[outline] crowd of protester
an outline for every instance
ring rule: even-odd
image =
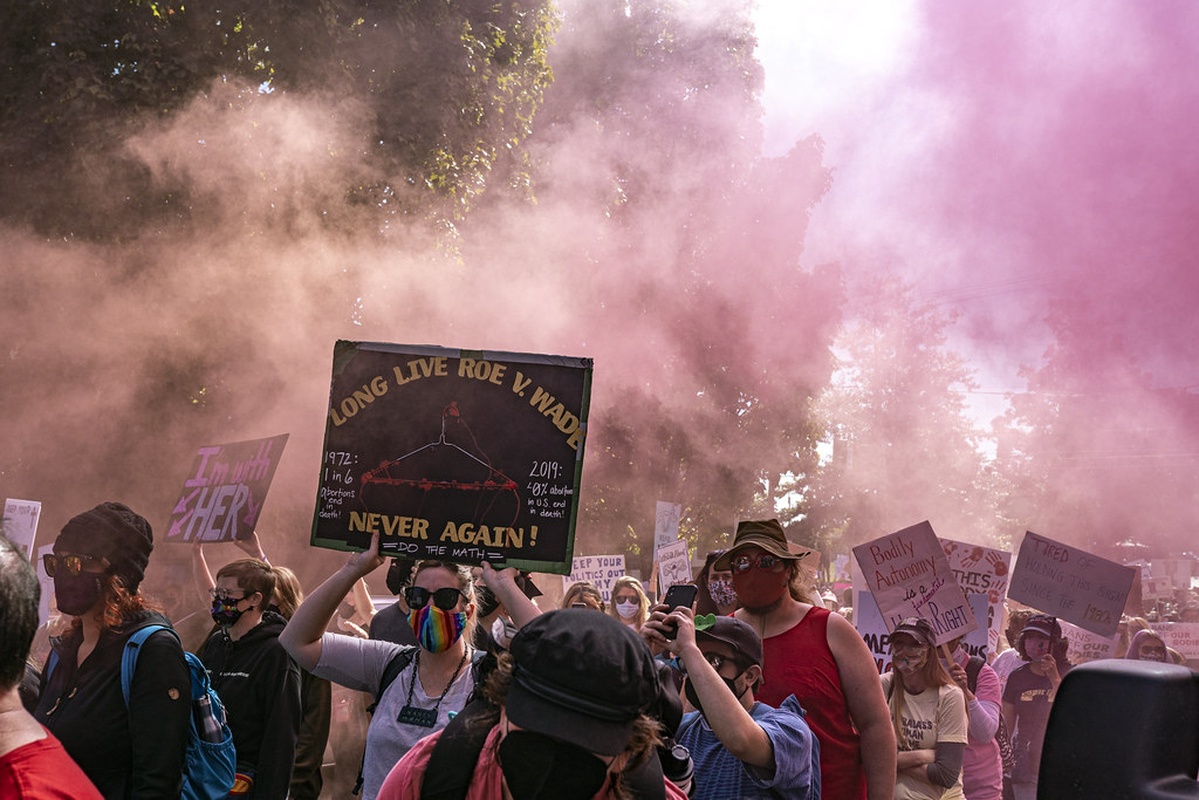
[[[377,611],[364,580],[386,563],[376,538],[306,596],[291,569],[271,564],[256,534],[237,544],[246,554],[211,573],[201,544],[193,549],[194,582],[212,617],[196,651],[221,702],[236,752],[236,771],[225,790],[230,798],[417,797],[516,798],[781,798],[847,800],[1023,800],[1036,797],[1041,748],[1054,696],[1070,666],[1059,621],[1027,609],[1011,608],[1004,632],[1006,648],[989,660],[970,654],[959,638],[938,645],[930,621],[916,617],[901,621],[888,637],[892,667],[883,673],[852,623],[851,597],[816,586],[812,552],[789,541],[777,520],[739,522],[729,548],[708,553],[695,575],[696,603],[668,608],[634,576],[621,576],[606,593],[586,581],[573,584],[553,609],[527,575],[511,568],[390,559],[385,582],[396,601]],[[192,687],[184,650],[165,613],[139,591],[155,543],[149,522],[130,508],[110,501],[82,513],[65,524],[43,564],[53,582],[58,622],[46,658],[31,657],[40,590],[31,566],[6,539],[0,542],[0,796],[18,798],[178,798],[186,778]],[[1182,660],[1146,618],[1131,617],[1121,621],[1119,657],[1162,662]],[[131,636],[149,625],[162,625],[141,644],[126,698],[121,664]],[[322,766],[331,751],[336,769],[331,781]]]

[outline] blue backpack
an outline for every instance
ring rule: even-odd
[[[191,679],[192,711],[186,748],[181,799],[186,800],[223,800],[233,787],[236,773],[236,758],[231,731],[226,723],[224,709],[219,697],[211,686],[207,672],[199,658],[192,653],[183,651]],[[151,635],[161,630],[169,631],[178,640],[178,634],[168,625],[152,624],[139,629],[127,641],[121,661],[121,687],[126,707],[129,703],[132,680],[141,646]],[[47,681],[57,661],[57,654],[52,651],[46,665],[45,675]]]

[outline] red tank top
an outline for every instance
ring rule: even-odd
[[[754,698],[776,708],[792,693],[796,696],[806,713],[806,720],[820,743],[821,787],[823,800],[864,800],[866,793],[865,777],[861,761],[859,735],[852,726],[835,659],[828,645],[827,630],[830,611],[814,606],[793,628],[764,640],[764,682]]]

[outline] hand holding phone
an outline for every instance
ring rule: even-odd
[[[694,584],[675,584],[668,589],[662,603],[667,606],[667,614],[675,609],[681,607],[693,608],[697,597],[698,587]],[[668,639],[673,640],[677,635],[677,623],[668,622],[663,625],[667,629],[663,635]]]

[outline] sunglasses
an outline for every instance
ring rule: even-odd
[[[43,558],[43,566],[47,575],[52,578],[56,576],[60,568],[65,576],[72,577],[78,576],[84,569],[85,565],[94,563],[105,564],[105,560],[84,554],[80,555],[74,554],[63,555],[45,554]]]
[[[246,599],[249,595],[245,593],[240,597],[234,597],[224,590],[216,589],[215,588],[209,590],[210,597],[215,600],[219,599],[223,602],[230,602],[237,603]]]
[[[892,641],[889,646],[892,653],[896,652],[917,653],[922,652],[926,649],[926,645],[918,642],[900,642]]]
[[[460,598],[465,596],[459,589],[451,587],[444,588],[433,591],[417,586],[409,586],[404,589],[405,600],[411,609],[422,608],[428,604],[431,597],[435,606],[442,610],[448,611],[457,607]]]
[[[732,659],[716,653],[703,653],[704,660],[708,662],[715,670],[719,671],[724,663],[731,661]],[[685,676],[687,673],[685,666],[680,662],[680,670]]]
[[[755,557],[745,554],[734,557],[730,562],[730,566],[733,571],[744,573],[755,567],[760,571],[771,572],[781,571],[784,560],[774,555],[767,553],[762,553]]]

